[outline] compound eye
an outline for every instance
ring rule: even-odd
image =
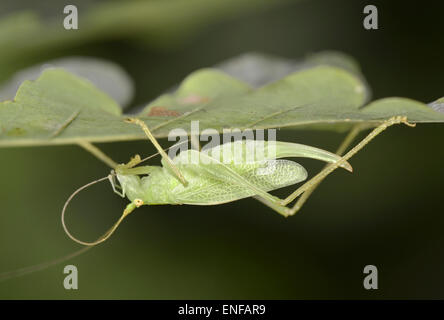
[[[143,200],[139,199],[135,199],[134,201],[134,205],[135,203],[136,207],[139,207],[143,205],[144,204]]]

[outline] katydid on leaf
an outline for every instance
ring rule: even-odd
[[[227,143],[205,153],[190,149],[171,160],[160,146],[143,121],[131,118],[126,121],[140,126],[157,149],[158,153],[143,160],[137,155],[126,164],[118,165],[96,147],[86,141],[79,145],[113,168],[109,175],[89,183],[76,190],[68,199],[63,207],[61,217],[63,228],[70,238],[86,247],[63,257],[43,263],[6,272],[0,273],[0,281],[17,277],[43,270],[82,254],[94,246],[108,239],[127,216],[141,205],[162,204],[216,205],[249,197],[253,197],[284,216],[293,215],[299,210],[319,183],[334,170],[341,167],[349,171],[353,170],[347,161],[379,134],[391,125],[403,123],[409,126],[416,126],[406,121],[406,116],[398,116],[385,120],[381,120],[381,124],[375,128],[361,141],[342,156],[320,149],[303,145],[285,142],[275,142],[274,158],[265,158],[257,162],[241,163],[222,161],[216,149],[232,148]],[[118,221],[103,235],[93,242],[87,242],[76,239],[68,230],[65,223],[65,214],[68,204],[78,193],[92,185],[109,179],[115,192],[131,201],[127,206]],[[322,160],[328,163],[326,167],[284,199],[280,199],[267,192],[303,181],[308,177],[305,169],[296,162],[278,159],[283,157],[305,157]],[[349,133],[337,151],[342,155],[363,127],[357,125]],[[163,167],[155,166],[137,166],[142,162],[159,154],[162,156]],[[180,160],[186,159],[194,155],[206,161],[182,164]],[[269,149],[270,145],[264,142],[262,149]],[[248,150],[246,141],[242,143],[243,150]],[[291,207],[286,207],[297,198],[299,200]],[[116,179],[120,182],[120,186],[116,184]],[[258,142],[253,140],[256,148]]]
[[[236,162],[232,152],[224,153],[227,149],[232,150],[236,142],[231,142],[209,149],[204,152],[193,150],[182,151],[172,160],[159,144],[143,121],[136,118],[129,118],[125,121],[140,126],[154,145],[162,157],[162,166],[138,166],[142,161],[138,154],[126,164],[117,165],[108,177],[114,191],[122,197],[127,197],[130,201],[119,220],[102,236],[94,242],[85,242],[74,237],[68,230],[64,221],[66,208],[73,196],[86,187],[79,188],[67,201],[62,211],[62,222],[64,230],[71,239],[83,245],[94,246],[108,239],[126,217],[135,209],[145,205],[218,205],[249,197],[253,197],[285,217],[293,215],[302,207],[298,202],[292,207],[286,206],[305,192],[311,192],[316,185],[337,168],[341,167],[351,172],[353,168],[347,161],[370,141],[389,126],[402,123],[412,126],[405,117],[397,116],[383,122],[342,157],[330,152],[310,146],[288,142],[240,141],[240,148],[248,158],[250,150],[259,150],[264,157],[257,161],[246,161],[245,157]],[[283,200],[268,192],[304,181],[307,177],[307,172],[300,164],[289,160],[278,160],[285,157],[305,157],[324,161],[329,164],[320,172]],[[200,160],[195,163],[189,160],[193,158]],[[227,154],[232,157],[222,159]],[[251,144],[255,148],[247,148]],[[120,185],[117,186],[116,177]],[[272,147],[274,152],[269,152]]]

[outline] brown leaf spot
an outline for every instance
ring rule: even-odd
[[[148,115],[149,116],[171,117],[176,117],[181,115],[181,113],[177,111],[167,109],[167,108],[159,106],[154,106],[152,107],[151,107],[149,112]]]

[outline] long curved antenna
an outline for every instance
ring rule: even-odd
[[[81,191],[95,184],[103,181],[109,178],[109,174],[108,176],[93,181],[77,189],[68,199],[63,207],[61,219],[64,230],[69,237],[76,242],[87,246],[74,252],[56,259],[49,261],[17,269],[0,273],[0,282],[14,278],[19,277],[46,269],[50,267],[79,256],[90,249],[95,245],[105,241],[116,230],[118,226],[129,213],[135,209],[132,207],[137,207],[143,204],[140,200],[136,200],[128,205],[121,217],[116,224],[96,241],[89,243],[78,240],[68,231],[64,218],[66,209],[70,201]],[[142,163],[160,154],[158,152],[141,160]],[[171,148],[189,142],[187,140],[171,146],[164,150],[167,150]]]
[[[143,201],[136,199],[132,203],[128,204],[119,220],[115,223],[113,227],[109,230],[96,241],[92,242],[87,242],[81,241],[74,237],[67,229],[65,221],[65,211],[70,201],[81,191],[95,184],[108,179],[109,175],[91,182],[77,189],[67,200],[63,208],[61,217],[63,229],[70,238],[76,242],[88,246],[69,254],[56,259],[38,264],[6,272],[0,273],[0,282],[13,278],[22,276],[46,269],[52,266],[71,259],[80,255],[102,242],[109,238],[126,216],[136,208],[142,205]]]
[[[143,201],[139,199],[135,199],[134,201],[127,205],[120,218],[105,234],[100,237],[95,241],[91,242],[87,242],[80,240],[72,235],[69,231],[66,225],[65,220],[65,215],[66,209],[73,198],[81,191],[95,184],[108,179],[108,176],[95,180],[79,188],[71,194],[71,196],[67,199],[62,210],[61,219],[62,225],[65,232],[69,238],[78,243],[87,246],[94,246],[107,240],[114,232],[120,224],[126,217],[130,213],[135,209],[143,205]]]
[[[0,273],[0,282],[13,278],[22,276],[39,271],[46,269],[52,266],[63,262],[69,260],[82,254],[92,248],[94,246],[88,246],[69,254],[53,260],[30,266],[18,269],[11,271]],[[66,227],[64,220],[64,215],[67,205],[72,199],[74,196],[84,189],[92,185],[105,180],[108,179],[108,176],[96,180],[89,183],[76,190],[69,198],[64,207],[62,213],[62,224],[65,231],[69,237],[73,239],[72,235],[69,232]],[[106,234],[100,238],[100,239],[106,235]]]
[[[65,212],[68,205],[75,196],[81,191],[95,184],[105,180],[109,179],[107,175],[106,177],[101,178],[93,181],[82,186],[72,193],[65,203],[63,209],[62,208],[61,219],[62,225],[65,232],[68,236],[69,237],[76,242],[81,243],[79,244],[84,244],[83,242],[75,238],[69,231],[66,226],[65,219]]]
[[[95,184],[103,181],[109,179],[109,174],[108,176],[95,180],[79,188],[71,194],[71,195],[66,201],[62,210],[61,219],[62,225],[65,232],[69,238],[78,243],[87,246],[94,246],[107,240],[114,232],[120,224],[126,217],[130,213],[135,209],[143,205],[143,201],[139,199],[135,199],[132,203],[128,204],[118,221],[103,235],[93,242],[87,242],[80,240],[72,235],[69,231],[66,225],[65,220],[65,215],[66,209],[69,204],[74,197],[80,192],[85,189]],[[143,159],[139,163],[146,161],[160,154],[160,152],[158,152]],[[179,143],[171,146],[164,151],[166,151],[173,147],[178,146],[185,143],[188,143],[188,140]]]

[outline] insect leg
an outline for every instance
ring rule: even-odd
[[[279,203],[270,201],[259,196],[252,197],[259,201],[265,205],[269,207],[278,213],[284,216],[285,217],[289,217],[287,216],[292,215],[291,210],[292,212],[292,209],[280,204]]]
[[[254,198],[286,217],[293,215],[300,210],[303,204],[317,185],[329,174],[339,167],[343,163],[348,160],[379,134],[391,125],[403,123],[414,128],[415,124],[408,123],[406,117],[397,116],[389,119],[377,127],[360,142],[343,156],[340,160],[335,163],[327,165],[321,172],[303,185],[285,199],[277,202],[262,198],[260,195],[254,197]],[[339,149],[345,149],[349,143],[353,140],[359,131],[359,129],[355,134],[354,129],[349,135]],[[293,207],[286,207],[286,205],[302,194],[304,196],[303,200],[297,201]],[[345,150],[338,150],[342,152]],[[306,192],[308,196],[305,196]]]
[[[89,142],[85,141],[79,141],[77,144],[87,151],[94,155],[97,158],[106,164],[110,167],[114,169],[118,164],[113,160],[109,157],[102,151],[98,148]]]
[[[138,166],[140,167],[130,168],[117,168],[116,171],[118,174],[127,175],[140,175],[149,174],[157,167],[153,166]]]
[[[173,171],[182,184],[186,185],[188,184],[187,182],[178,168],[172,161],[166,153],[159,144],[156,139],[152,134],[148,127],[142,120],[135,118],[127,118],[125,121],[129,123],[133,123],[139,125],[156,148],[172,171]]]
[[[108,180],[109,180],[113,190],[113,192],[117,194],[123,198],[125,197],[125,195],[123,191],[122,192],[116,189],[121,187],[117,185],[116,181],[115,176],[114,174],[110,174],[109,176],[108,174]]]
[[[140,155],[136,154],[135,156],[131,158],[129,162],[125,164],[119,164],[116,168],[116,170],[127,169],[132,168],[136,166],[140,163],[142,162]]]

